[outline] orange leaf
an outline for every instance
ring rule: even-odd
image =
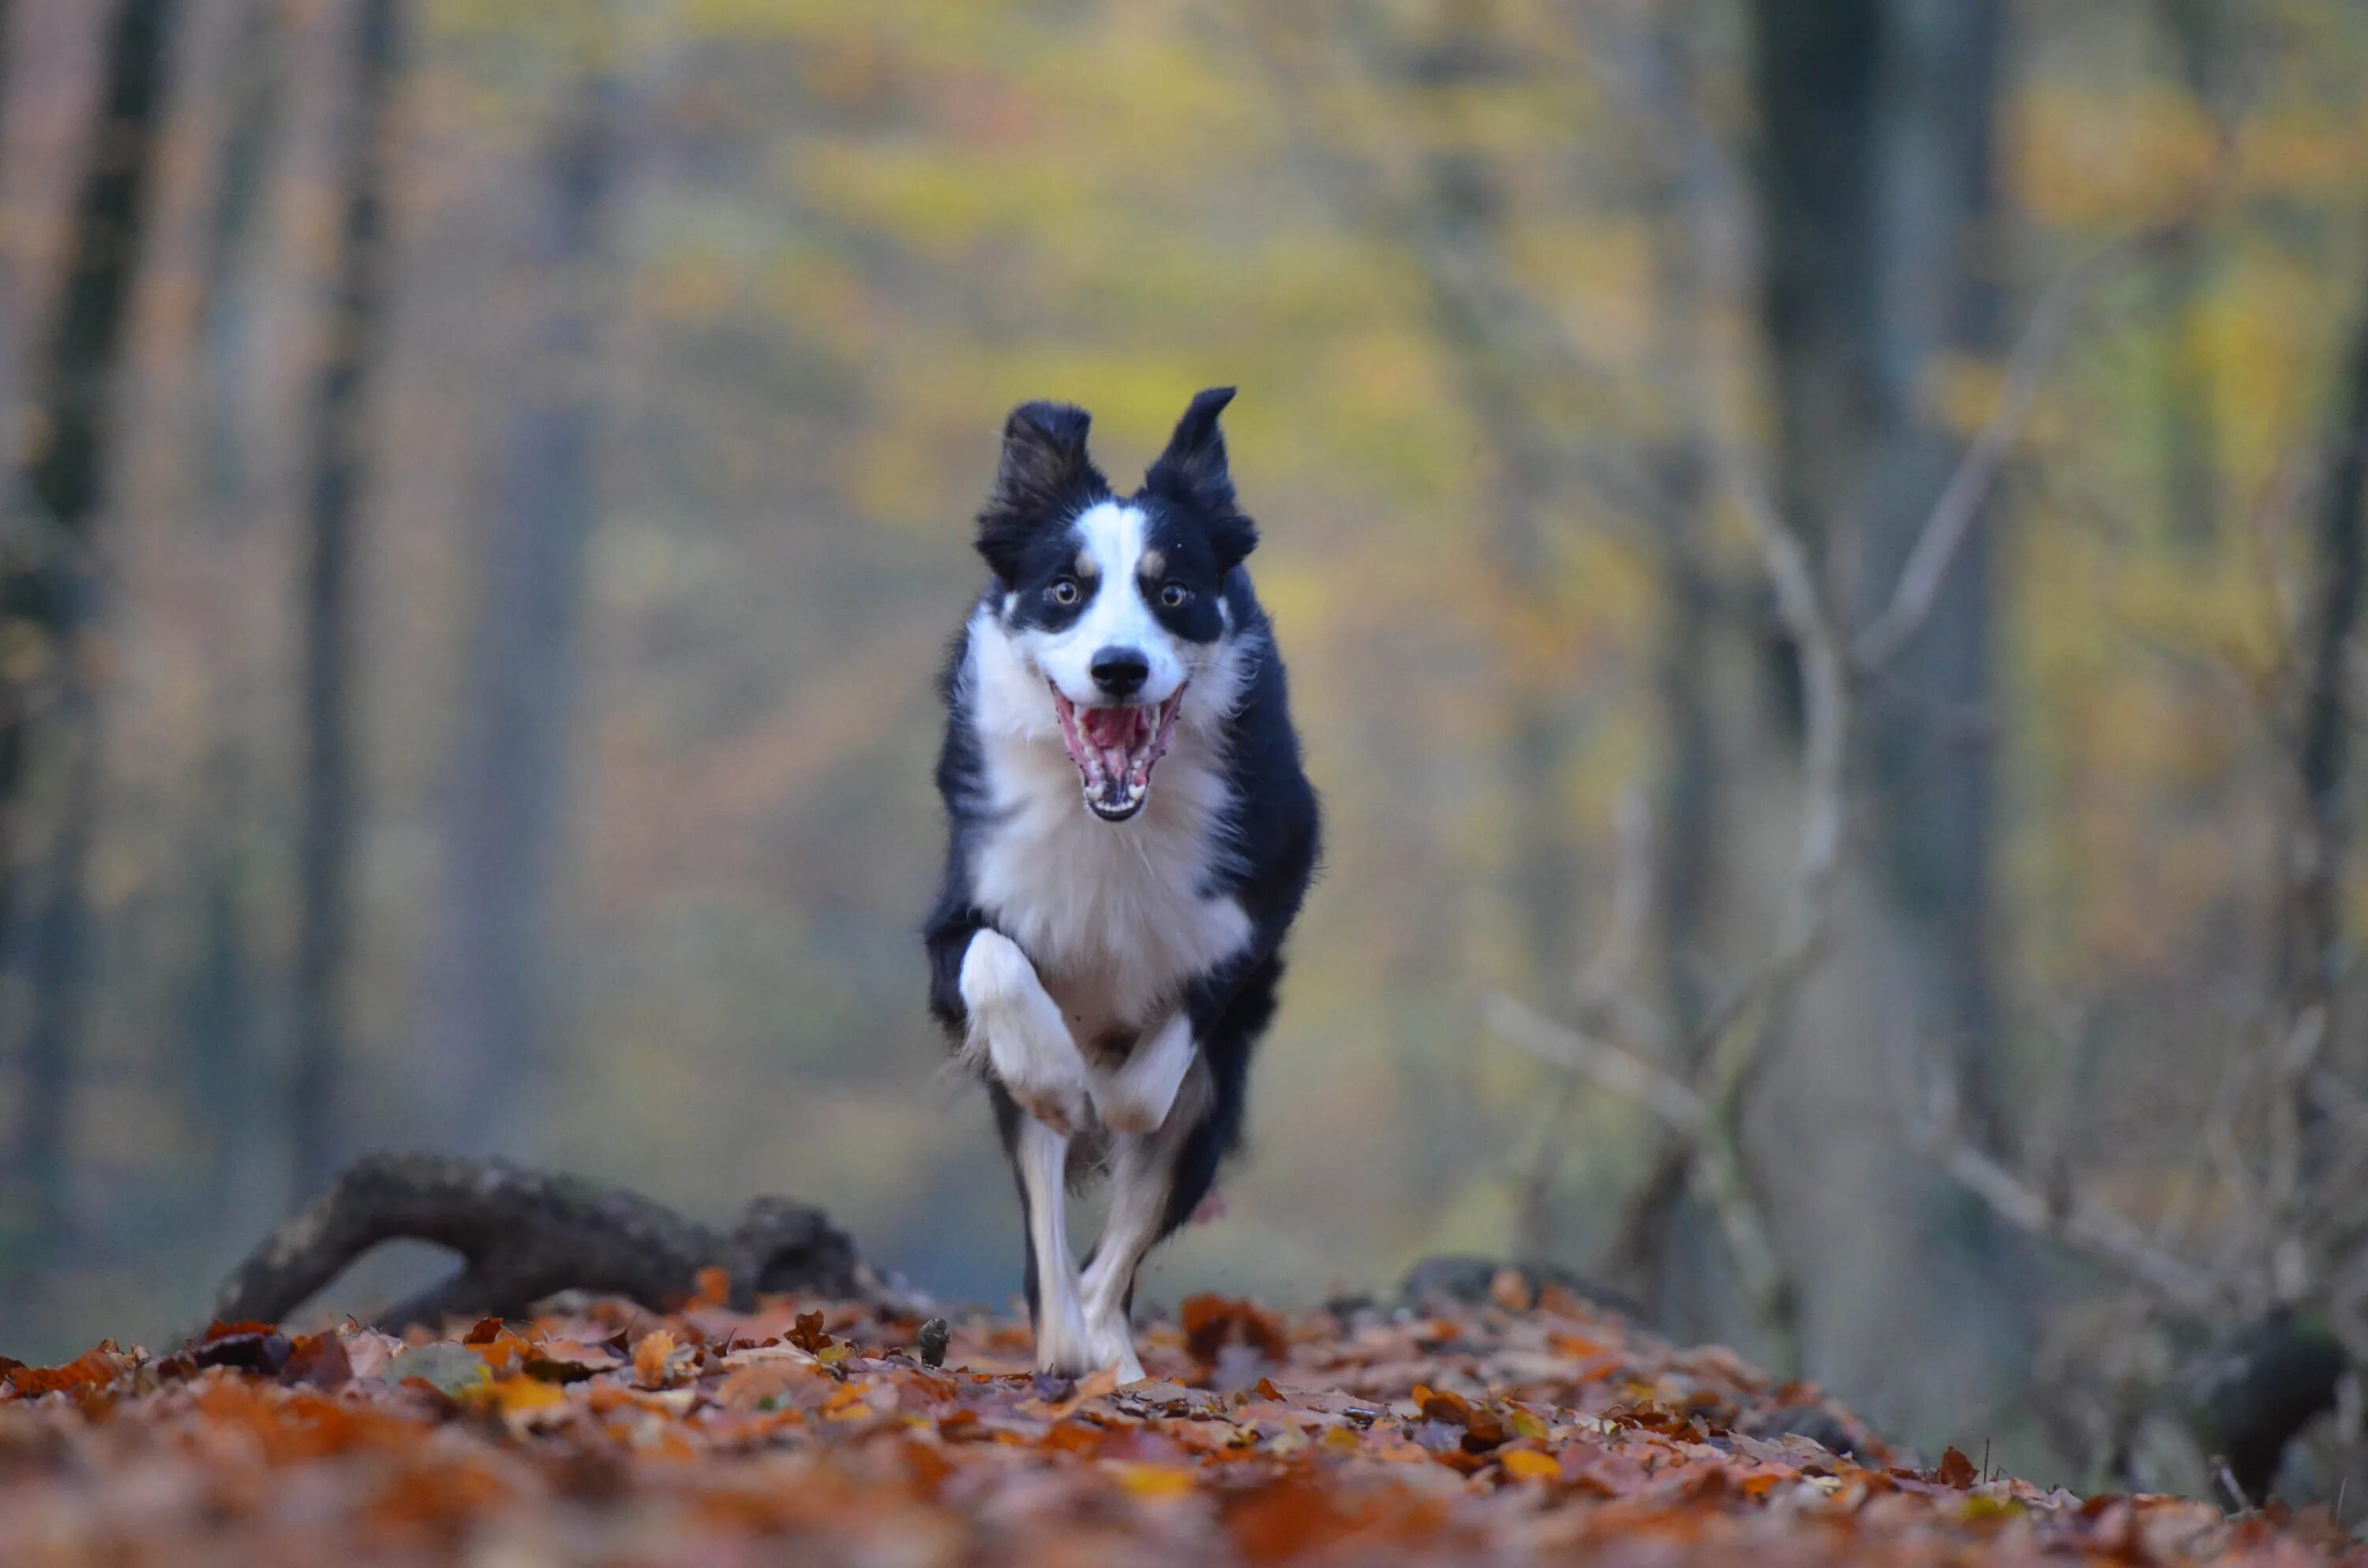
[[[495,1380],[475,1395],[506,1415],[522,1415],[565,1404],[567,1395],[558,1385],[528,1376],[515,1375]]]
[[[1560,1474],[1560,1461],[1554,1455],[1532,1449],[1517,1449],[1501,1451],[1497,1457],[1508,1474],[1517,1479],[1528,1481],[1556,1480]]]
[[[114,1342],[110,1340],[68,1363],[52,1369],[39,1369],[12,1364],[0,1377],[20,1396],[28,1397],[56,1392],[79,1392],[99,1388],[113,1382],[124,1371],[124,1363],[117,1353]]]
[[[211,1324],[205,1333],[199,1337],[200,1343],[235,1336],[268,1335],[276,1332],[279,1325],[256,1320],[245,1320],[230,1323],[216,1320]]]
[[[1208,1295],[1187,1298],[1180,1310],[1189,1352],[1205,1366],[1214,1366],[1223,1349],[1231,1343],[1247,1346],[1269,1360],[1280,1362],[1288,1358],[1289,1342],[1281,1325],[1273,1316],[1251,1302]]]
[[[635,1381],[644,1388],[663,1388],[667,1381],[669,1364],[677,1347],[675,1336],[669,1330],[658,1329],[645,1335],[634,1348]]]
[[[1149,1463],[1124,1463],[1117,1466],[1121,1486],[1131,1494],[1152,1499],[1171,1499],[1190,1494],[1195,1489],[1195,1472],[1183,1467]]]
[[[924,1493],[933,1494],[947,1478],[953,1473],[954,1466],[940,1449],[924,1441],[909,1438],[903,1446],[903,1459],[916,1486]]]
[[[1941,1484],[1960,1490],[1969,1489],[1978,1480],[1978,1471],[1968,1457],[1954,1447],[1947,1448],[1934,1478]]]

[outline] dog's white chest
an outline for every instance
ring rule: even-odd
[[[996,735],[985,741],[985,776],[996,819],[980,841],[973,889],[979,904],[1029,955],[1082,1043],[1089,1046],[1111,1029],[1140,1030],[1167,1014],[1188,982],[1240,950],[1250,935],[1250,921],[1235,898],[1203,893],[1221,850],[1225,787],[1206,756],[1181,745],[1167,758],[1141,814],[1122,824],[1103,823],[1087,811],[1073,767],[1058,744]]]

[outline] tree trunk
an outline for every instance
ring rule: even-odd
[[[1877,489],[1859,539],[1850,603],[1862,621],[1883,608],[1964,444],[1936,405],[1939,378],[1957,361],[1994,362],[1998,353],[2000,241],[1992,135],[2003,17],[1995,0],[1913,0],[1886,7],[1876,235],[1881,327],[1874,479]],[[1907,647],[1862,707],[1864,784],[1875,811],[1888,907],[1922,948],[1934,988],[1916,1025],[1950,1056],[1965,1117],[1978,1134],[1998,1137],[1996,1028],[1989,926],[1993,794],[1990,526],[1976,526],[1941,587],[1920,639]]]
[[[366,391],[375,364],[390,263],[386,214],[394,91],[402,52],[404,9],[401,0],[357,0],[352,36],[352,78],[342,155],[343,210],[336,291],[314,403],[312,433],[311,549],[303,581],[305,668],[302,704],[305,758],[300,846],[300,921],[295,982],[295,1051],[288,1103],[295,1183],[309,1192],[333,1175],[345,1142],[339,1082],[344,1066],[342,990],[354,921],[351,878],[357,811],[353,738],[357,729],[352,653],[357,628],[353,586],[357,519],[364,482]]]
[[[113,453],[113,393],[146,226],[145,205],[162,121],[168,49],[177,11],[174,0],[120,0],[105,47],[103,94],[74,212],[68,272],[36,381],[30,429],[37,433],[22,483],[32,516],[19,520],[0,563],[0,617],[43,654],[51,683],[47,702],[14,656],[0,681],[0,955],[15,955],[28,795],[37,751],[60,757],[64,818],[51,858],[52,898],[37,953],[35,1019],[27,1045],[17,1151],[35,1230],[54,1238],[64,1226],[71,1142],[71,1096],[80,996],[83,859],[92,822],[97,740],[85,634],[97,597],[92,538]]]
[[[286,23],[282,0],[249,0],[231,47],[227,121],[218,154],[213,197],[203,239],[199,302],[202,395],[197,467],[208,500],[226,513],[245,498],[250,473],[245,412],[253,351],[255,298],[248,265],[264,214],[286,101]]]
[[[199,923],[181,985],[181,1019],[193,1117],[202,1130],[204,1155],[199,1192],[202,1211],[225,1225],[260,1201],[279,1202],[279,1178],[249,1133],[253,1086],[265,1069],[257,1050],[260,1025],[251,902],[258,842],[252,796],[260,747],[241,721],[251,680],[244,629],[222,626],[227,637],[211,644],[225,682],[215,693],[216,731],[204,771],[198,821],[204,824],[187,856]],[[244,531],[257,509],[252,449],[256,323],[264,269],[257,265],[285,120],[290,40],[288,0],[242,0],[225,48],[226,104],[200,243],[197,320],[199,398],[190,469],[205,499],[208,524],[223,536]]]
[[[222,840],[193,847],[198,937],[178,989],[178,1020],[186,1055],[190,1102],[204,1140],[198,1195],[203,1213],[219,1221],[239,1205],[242,1170],[251,1168],[252,1142],[244,1131],[252,1116],[251,1098],[258,1077],[254,1045],[256,1028],[254,964],[247,939],[251,849],[242,834],[226,834]],[[225,754],[218,754],[208,768],[203,798],[210,819],[225,824],[238,820],[241,805],[238,772]]]
[[[1896,1124],[1901,1089],[1930,1050],[1945,1054],[1975,1138],[1998,1135],[1989,886],[1993,803],[1990,530],[1975,527],[1918,637],[1862,694],[1851,766],[1865,847],[1847,864],[1827,960],[1804,989],[1783,1068],[1785,1105],[1769,1108],[1762,1146],[1783,1126],[1855,1125],[1852,1136],[1788,1142],[1790,1230],[1802,1245],[1811,1372],[1890,1385],[1900,1400],[1935,1409],[1972,1395],[1970,1387],[1909,1386],[1897,1366],[1902,1315],[1988,1345],[1991,1355],[1921,1369],[1926,1381],[1985,1376],[1985,1359],[2018,1355],[2019,1297],[1994,1231],[1924,1173],[1884,1129]],[[1807,0],[1750,8],[1762,147],[1756,179],[1763,237],[1761,310],[1777,436],[1779,500],[1820,552],[1827,584],[1848,623],[1861,623],[1885,602],[1964,447],[1937,405],[1941,379],[1958,361],[1995,358],[1999,297],[1994,131],[2004,17],[1997,0]],[[1788,661],[1777,666],[1786,712],[1793,703]]]
[[[1662,615],[1656,655],[1656,689],[1662,732],[1651,906],[1653,966],[1674,1041],[1693,1041],[1711,1004],[1703,961],[1713,949],[1725,830],[1718,812],[1722,766],[1713,710],[1713,651],[1725,631],[1719,617],[1708,490],[1713,463],[1702,422],[1713,392],[1704,323],[1713,312],[1698,225],[1709,174],[1689,139],[1698,133],[1692,105],[1694,70],[1684,17],[1656,6],[1641,43],[1638,75],[1656,111],[1648,122],[1658,172],[1651,199],[1656,303],[1652,372],[1671,409],[1653,455],[1660,506],[1655,533]],[[1713,1292],[1730,1302],[1741,1294],[1717,1252],[1712,1226],[1679,1167],[1665,1156],[1623,1232],[1623,1242],[1644,1252],[1637,1261],[1659,1323],[1669,1328],[1726,1324],[1705,1298]],[[1702,1063],[1691,1058],[1671,1063],[1691,1082]]]
[[[2280,992],[2295,1016],[2310,1006],[2332,1006],[2346,961],[2341,880],[2351,834],[2347,780],[2354,718],[2349,699],[2350,663],[2368,582],[2368,539],[2363,538],[2363,506],[2368,506],[2368,297],[2363,297],[2362,311],[2340,369],[2314,537],[2295,759],[2299,808],[2291,897],[2280,954]],[[2329,1018],[2327,1038],[2340,1042],[2348,1038]]]
[[[435,1127],[445,1146],[471,1154],[507,1148],[529,1131],[513,1124],[517,1108],[533,1099],[519,1088],[541,1064],[547,913],[562,841],[569,740],[579,663],[577,631],[587,547],[598,514],[597,366],[602,241],[617,153],[615,87],[597,78],[580,88],[553,136],[547,158],[535,267],[549,302],[522,358],[523,390],[507,436],[496,509],[484,542],[475,628],[465,678],[445,833],[445,895],[429,991],[427,1060],[438,1101]]]
[[[1524,963],[1520,982],[1533,995],[1560,1002],[1577,974],[1578,863],[1565,782],[1572,746],[1571,672],[1539,653],[1554,646],[1563,609],[1555,596],[1545,515],[1554,501],[1554,438],[1534,413],[1537,392],[1521,362],[1521,346],[1505,341],[1508,323],[1530,313],[1505,278],[1501,251],[1502,195],[1486,164],[1470,154],[1440,152],[1431,158],[1425,211],[1414,219],[1438,235],[1438,248],[1457,262],[1452,273],[1435,263],[1428,271],[1433,308],[1492,453],[1484,495],[1488,513],[1486,544],[1497,574],[1499,617],[1509,648],[1499,692],[1508,710],[1500,756],[1508,801],[1507,894]],[[1433,69],[1442,73],[1491,69],[1496,41],[1474,28],[1484,17],[1466,8]]]
[[[1808,539],[1827,545],[1867,509],[1854,476],[1863,472],[1877,415],[1879,377],[1875,313],[1868,305],[1876,296],[1875,190],[1881,6],[1877,0],[1804,0],[1799,4],[1752,7],[1755,93],[1761,133],[1755,172],[1762,237],[1761,318],[1776,427],[1774,466],[1780,505]]]

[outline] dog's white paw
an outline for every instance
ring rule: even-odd
[[[1086,1318],[1074,1299],[1064,1301],[1048,1298],[1041,1302],[1035,1330],[1035,1365],[1040,1371],[1074,1378],[1083,1377],[1104,1364],[1098,1357],[1094,1336],[1089,1331]]]
[[[1105,1129],[1116,1133],[1146,1134],[1155,1131],[1163,1124],[1173,1099],[1163,1100],[1137,1092],[1131,1086],[1104,1080],[1092,1085],[1091,1096],[1096,1114]]]
[[[1175,1105],[1182,1085],[1198,1054],[1189,1018],[1180,1013],[1172,1017],[1114,1070],[1094,1074],[1091,1092],[1096,1111],[1104,1126],[1113,1132],[1144,1134],[1157,1131],[1167,1120]]]
[[[1113,1369],[1121,1386],[1143,1381],[1147,1376],[1132,1343],[1131,1331],[1122,1311],[1088,1316],[1086,1326],[1087,1348],[1093,1368]]]
[[[1071,1050],[1065,1062],[1058,1053],[1012,1051],[1008,1062],[1003,1053],[995,1051],[991,1041],[990,1055],[997,1077],[1024,1112],[1056,1131],[1071,1135],[1086,1124],[1090,1097],[1084,1062]]]

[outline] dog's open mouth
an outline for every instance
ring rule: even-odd
[[[1101,819],[1114,823],[1134,816],[1147,798],[1152,771],[1171,744],[1184,688],[1181,685],[1165,702],[1155,705],[1076,708],[1055,686],[1052,690],[1064,742],[1081,778],[1086,803]]]

